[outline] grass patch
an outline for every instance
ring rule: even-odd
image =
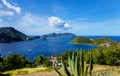
[[[32,73],[45,72],[49,72],[53,70],[52,68],[42,67],[40,68],[26,68],[14,70],[8,71],[1,73],[2,74],[9,74],[11,76],[19,75],[24,74],[32,74],[30,73],[34,74]]]

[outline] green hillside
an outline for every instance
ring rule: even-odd
[[[83,36],[80,36],[76,37],[73,41],[72,39],[72,43],[79,44],[92,44],[92,40],[91,40],[88,38]]]
[[[94,38],[92,39],[87,37],[79,36],[77,37],[71,41],[71,43],[78,44],[91,44],[101,46],[106,46],[107,47],[111,45],[114,45],[117,44],[115,45],[120,44],[116,41],[112,40],[108,38]]]

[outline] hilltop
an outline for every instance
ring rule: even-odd
[[[0,43],[8,43],[20,41],[30,40],[30,38],[28,36],[21,32],[12,27],[1,27],[0,30]]]

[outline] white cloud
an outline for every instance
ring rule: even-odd
[[[14,14],[14,12],[12,11],[2,11],[4,10],[0,11],[0,16],[13,16]]]
[[[22,24],[25,26],[29,25],[28,26],[38,27],[43,24],[43,19],[39,17],[29,14],[31,13],[27,13],[23,16],[22,16],[19,22],[20,26]]]
[[[11,9],[15,11],[19,14],[21,13],[21,8],[16,6],[14,6],[9,3],[5,0],[2,0],[3,4],[9,9]]]
[[[15,28],[19,30],[24,32],[26,34],[32,35],[36,35],[47,32],[49,27],[49,31],[50,29],[49,25],[48,27],[48,22],[45,20],[48,18],[41,17],[28,13],[27,13],[19,19],[18,22],[17,21],[15,25],[17,26],[14,26]],[[46,29],[47,29],[47,30],[46,31]]]
[[[51,28],[49,25],[49,23],[47,19],[49,18],[47,17],[41,17],[37,15],[29,14],[31,13],[26,13],[26,14],[22,16],[18,19],[17,18],[14,22],[14,18],[13,20],[12,17],[9,17],[8,20],[12,20],[10,22],[13,22],[11,23],[8,22],[10,21],[7,21],[5,22],[1,20],[0,25],[0,27],[4,27],[2,26],[6,27],[5,26],[9,27],[13,27],[22,32],[28,35],[40,35],[48,33],[58,32],[62,30]],[[66,24],[65,27],[68,27],[68,24]]]
[[[50,17],[48,18],[49,24],[50,26],[54,28],[57,28],[65,30],[72,28],[71,27],[68,23],[63,20],[59,19],[61,18],[55,17]]]

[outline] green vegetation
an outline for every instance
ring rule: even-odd
[[[52,63],[49,58],[45,57],[43,56],[45,55],[41,55],[37,57],[36,60],[36,66],[43,65],[45,67],[51,67],[52,65]]]
[[[45,55],[38,56],[36,59],[36,63],[33,62],[35,61],[31,61],[27,59],[26,58],[25,56],[21,56],[17,54],[11,54],[7,56],[8,57],[2,58],[0,56],[0,72],[2,72],[16,69],[27,68],[31,68],[37,66],[42,65],[46,67],[48,67],[52,66],[52,63],[49,58],[45,57],[43,56]]]
[[[72,43],[73,43],[80,44],[78,43],[83,44],[92,44],[92,41],[88,38],[83,36],[80,36],[76,37],[73,41],[72,39]]]
[[[111,47],[103,48],[99,48],[95,49],[92,51],[94,60],[94,63],[99,64],[113,65],[120,65],[120,47],[118,46],[109,46]]]
[[[95,49],[88,51],[77,52],[81,50],[74,50],[68,51],[59,56],[58,57],[58,62],[62,62],[62,67],[64,71],[66,76],[87,76],[87,74],[91,75],[92,73],[96,75],[96,73],[92,67],[93,63],[96,64],[105,65],[116,66],[120,66],[120,43],[117,42],[107,38],[91,39],[83,37],[78,37],[72,42],[82,43],[99,45],[100,46],[103,44],[108,43],[111,45],[107,47],[100,47],[99,47]],[[16,54],[15,55],[11,54],[4,58],[1,58],[0,56],[0,72],[2,72],[2,74],[11,74],[9,75],[17,74],[21,74],[34,73],[31,71],[26,71],[29,69],[36,69],[30,67],[35,67],[41,65],[47,67],[53,66],[52,65],[52,63],[48,57],[44,57],[44,55],[41,55],[36,58],[36,62],[31,61],[25,58],[25,56],[20,56]],[[102,76],[100,75],[104,74],[104,76],[112,76],[113,74],[117,76],[119,76],[120,72],[120,68],[116,73],[116,70],[110,69],[111,70],[108,74],[109,70],[104,70],[98,71],[100,73],[96,76]],[[59,75],[60,76],[62,76],[61,72],[58,71],[56,67],[54,68]],[[16,69],[20,69],[22,68],[29,68],[26,70],[14,70]],[[39,72],[42,70],[37,70],[34,72]],[[92,68],[93,70],[95,72],[92,72]],[[11,70],[13,71],[8,71]],[[3,72],[6,71],[8,72]],[[99,68],[101,68],[100,66]],[[82,40],[79,40],[80,39]]]
[[[100,38],[90,39],[86,37],[76,37],[72,42],[72,43],[83,44],[83,43],[90,44],[90,43],[96,45],[98,45],[100,47],[92,50],[93,55],[94,63],[98,64],[113,65],[120,65],[120,43],[116,41],[112,40],[108,38]],[[86,58],[88,57],[87,53],[89,52],[86,52],[86,56],[85,60],[89,60]]]
[[[88,68],[88,67],[92,59],[93,61],[92,63],[97,64],[101,64],[99,65],[94,65],[94,68],[92,74],[97,76],[101,76],[101,74],[104,74],[104,76],[119,76],[120,74],[120,68],[118,69],[117,67],[107,66],[106,64],[111,65],[118,65],[116,66],[120,65],[119,61],[120,59],[120,46],[119,46],[113,45],[115,46],[111,46],[106,48],[100,48],[94,49],[91,51],[83,51],[82,53],[78,53],[77,51],[73,53],[73,51],[66,52],[62,54],[62,64],[65,66],[61,68],[67,69],[66,70],[70,73],[68,74],[79,74],[77,73],[80,68],[85,68],[84,69],[84,76],[85,76],[85,74],[90,74],[90,71],[85,70],[87,69],[90,70],[90,68]],[[14,75],[24,74],[28,74],[42,72],[48,72],[54,70],[51,68],[47,68],[46,66],[46,69],[34,68],[25,68],[23,67],[25,69],[18,69],[18,66],[17,68],[15,68],[19,70],[14,70],[3,72],[0,73],[9,75],[13,76]],[[47,63],[51,64],[51,61],[50,63],[46,60],[40,60],[43,58],[47,59],[42,55],[36,58],[36,62],[38,62],[38,64],[43,65],[44,63],[49,64]],[[17,65],[19,66],[19,64],[14,62],[14,61],[10,64],[15,64],[11,66],[15,67],[14,65],[18,64]],[[8,59],[14,59],[12,58],[14,57],[10,57],[11,55],[9,56],[10,58],[5,57]],[[91,60],[90,57],[90,53],[92,53],[92,58]],[[20,59],[15,57],[17,56],[14,56],[15,61],[17,58],[18,60]],[[5,59],[0,58],[1,61],[4,61]],[[72,69],[70,69],[67,67],[68,65],[71,68],[72,65]],[[60,61],[61,63],[61,59],[59,56],[58,58]],[[2,66],[3,68],[4,66],[3,64],[1,67],[0,65],[0,70]],[[57,69],[56,71],[61,74],[60,72]],[[102,64],[105,64],[105,65],[106,66],[102,66]],[[24,58],[25,57],[19,56],[23,58],[24,61]],[[79,66],[82,66],[80,67],[79,68],[78,70],[78,65]],[[26,67],[30,67],[30,66],[24,66]],[[80,64],[76,63],[79,62]],[[80,71],[83,72],[83,70]],[[21,64],[20,61],[19,63]],[[39,59],[40,57],[41,59]],[[7,68],[6,70],[8,70]],[[38,58],[38,61],[37,60]],[[35,64],[34,65],[35,67]],[[84,64],[84,67],[83,66]],[[31,66],[32,67],[34,66]],[[113,69],[114,68],[116,69]]]
[[[0,72],[10,70],[22,68],[27,67],[34,67],[34,62],[26,59],[25,56],[19,56],[18,54],[12,55],[13,54],[9,55],[3,59],[1,57],[0,60],[1,58],[0,65]]]
[[[65,76],[87,76],[88,74],[88,70],[89,68],[90,76],[92,76],[93,64],[92,54],[90,52],[89,61],[89,65],[86,64],[86,68],[85,69],[84,58],[84,53],[82,52],[77,52],[76,56],[74,52],[73,51],[71,58],[69,54],[68,55],[68,63],[70,68],[70,72],[67,68],[67,64],[66,66],[65,63],[62,57],[62,60],[61,58],[62,65],[63,71],[64,69]],[[54,68],[56,72],[57,72],[59,76],[63,76],[62,75],[56,68],[57,67]]]
[[[93,62],[94,64],[107,65],[116,66],[120,66],[120,43],[117,42],[109,39],[102,38],[100,39],[95,39],[94,42],[98,42],[95,44],[99,44],[98,45],[104,42],[110,42],[112,43],[111,46],[107,47],[101,47],[88,51],[83,51],[84,55],[83,60],[84,58],[85,63],[88,63],[86,64],[90,63],[89,54],[90,53],[92,53]],[[104,71],[100,70],[103,72],[99,72],[96,74],[95,72],[95,76],[119,76],[120,74],[120,69],[116,71],[117,70],[111,69],[113,70],[105,70],[107,71],[103,70]],[[63,61],[64,63],[63,65],[65,66],[64,64],[68,64],[71,69],[71,66],[69,65],[69,61],[68,58],[69,60],[68,52],[70,56],[70,57],[72,56],[72,52],[73,51],[68,51],[62,54],[62,58],[65,60]],[[77,56],[77,52],[75,50],[72,50],[75,51],[74,54],[76,56]],[[55,68],[56,71],[59,75],[60,76],[59,70],[58,72]],[[77,59],[75,59],[74,62],[75,63]],[[74,76],[79,76],[77,75],[71,75]],[[72,72],[76,72],[74,71],[72,70]],[[79,72],[81,73],[80,70]],[[66,74],[65,76],[67,76]],[[106,40],[108,41],[105,41]],[[72,65],[72,62],[71,63]],[[75,71],[75,68],[74,69]],[[70,71],[71,73],[71,70]]]
[[[118,60],[120,58],[119,54],[120,56],[120,49],[118,54],[118,51],[116,54],[116,51],[112,51],[107,55],[107,52],[110,52],[108,51],[106,51],[106,55],[104,57],[103,55],[105,54],[99,53],[98,52],[99,49],[100,51],[99,52],[104,52],[102,51],[101,51],[99,47],[98,49],[97,49],[90,51],[86,52],[88,51],[84,51],[80,53],[76,52],[67,52],[63,54],[62,53],[62,58],[61,60],[62,64],[62,68],[64,72],[64,75],[63,73],[58,71],[56,67],[54,68],[56,72],[57,72],[59,76],[90,76],[88,75],[93,76],[119,76],[120,74],[120,68],[118,68],[118,67],[120,64]],[[101,64],[105,64],[112,65],[118,66],[116,67],[104,65],[101,65]],[[95,66],[93,70],[93,63],[100,64],[100,65],[96,65]],[[112,53],[114,53],[111,57],[107,57],[110,56]],[[111,47],[107,48],[107,50],[109,49],[110,51],[110,48],[111,48],[113,47]],[[89,72],[88,70],[89,68]],[[111,49],[112,50],[114,49]],[[87,64],[84,64],[85,63]]]
[[[36,60],[36,65],[42,65],[44,62],[44,55],[41,55],[37,57]]]
[[[111,45],[118,44],[118,42],[110,39],[108,38],[97,38],[91,39],[86,37],[80,36],[77,37],[71,41],[72,43],[77,44],[91,44],[101,46],[106,46],[106,47]]]
[[[50,60],[49,58],[45,58],[43,65],[45,67],[51,67],[53,64]]]
[[[107,43],[108,42],[112,42],[114,41],[108,38],[96,38],[93,40],[95,44]]]
[[[89,53],[92,52],[93,58],[93,62],[96,64],[110,65],[114,66],[115,64],[115,66],[120,65],[120,44],[115,45],[117,44],[113,45],[112,43],[112,46],[106,47],[101,47],[88,51],[83,51],[85,56],[83,57],[86,59],[84,59],[87,64],[89,61]],[[66,64],[68,64],[67,61],[68,53],[69,53],[71,57],[72,55],[72,51],[68,51],[64,53],[63,52],[62,57],[63,57]],[[74,52],[76,56],[77,53],[74,49],[75,52]],[[60,56],[58,60],[60,61]]]

